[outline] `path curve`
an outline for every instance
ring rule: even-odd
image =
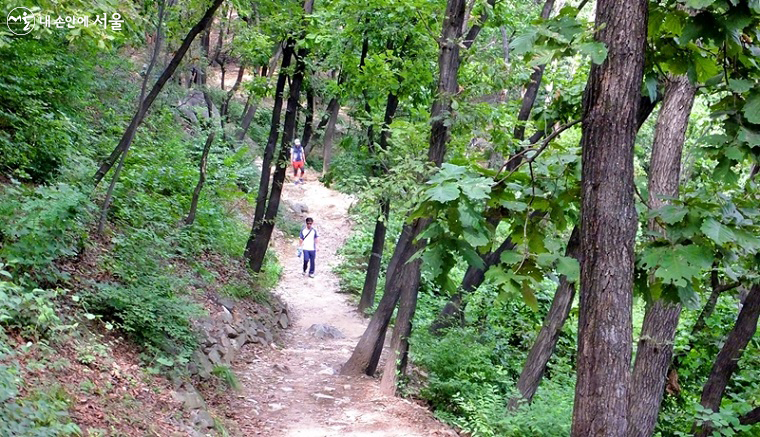
[[[359,314],[346,295],[339,294],[338,278],[331,271],[340,262],[337,252],[352,230],[347,211],[353,200],[350,196],[325,188],[317,179],[317,175],[307,171],[305,184],[295,185],[289,180],[283,192],[283,201],[301,202],[307,205],[319,235],[316,278],[303,278],[301,271],[301,259],[296,257],[297,242],[275,230],[274,247],[283,269],[283,275],[275,292],[288,304],[293,324],[283,335],[284,346],[250,352],[234,367],[243,387],[238,397],[247,416],[253,419],[245,428],[245,435],[260,435],[276,437],[416,436],[457,436],[455,432],[435,419],[429,410],[408,400],[384,396],[379,393],[379,379],[364,377],[350,377],[338,375],[339,368],[348,358],[368,323]],[[320,323],[332,325],[340,330],[345,337],[341,339],[316,339],[307,332],[311,325]]]

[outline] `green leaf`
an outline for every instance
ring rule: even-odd
[[[170,367],[174,365],[174,361],[173,361],[170,359],[163,356],[156,358],[156,361],[160,364],[165,366]]]
[[[734,92],[739,93],[744,93],[750,90],[753,86],[753,82],[749,80],[745,79],[729,79],[729,89]]]
[[[736,237],[732,230],[716,220],[712,218],[708,218],[703,223],[701,227],[701,231],[718,245],[722,245],[734,241]]]
[[[702,9],[707,7],[714,3],[717,0],[687,0],[686,2],[686,6],[690,8],[697,9]]]
[[[529,285],[527,280],[522,283],[521,292],[524,300],[527,305],[534,311],[538,311],[538,302],[536,297],[533,291]]]
[[[457,208],[459,215],[459,219],[463,227],[467,228],[471,228],[475,227],[479,224],[481,217],[473,208],[468,202],[460,202]]]
[[[542,253],[536,256],[536,260],[537,264],[542,267],[549,267],[553,265],[555,261],[558,257],[556,254],[550,253]]]
[[[452,182],[446,182],[434,186],[428,189],[427,192],[431,200],[437,201],[443,203],[445,203],[456,199],[459,197],[460,191],[458,185]]]
[[[685,246],[678,244],[673,246],[649,247],[645,248],[641,257],[641,263],[645,269],[654,269],[654,276],[661,279],[664,284],[672,284],[678,286],[684,286],[711,266],[714,258],[712,252],[705,248],[693,244]]]
[[[750,123],[756,124],[760,124],[760,92],[754,92],[747,100],[744,106],[743,111],[744,115]]]
[[[501,201],[501,206],[511,210],[520,212],[521,211],[525,211],[527,208],[527,204],[523,202],[517,201]]]
[[[701,308],[700,296],[693,288],[689,282],[687,285],[682,287],[681,286],[677,287],[678,297],[680,301],[684,307],[690,310],[697,310]]]
[[[513,39],[510,44],[513,54],[520,55],[529,52],[533,47],[538,36],[538,29],[534,27],[529,30]]]
[[[472,200],[481,200],[489,198],[489,194],[491,191],[491,187],[489,179],[481,177],[477,178],[471,178],[464,181],[460,184],[460,188],[465,195]]]
[[[566,276],[568,282],[572,283],[577,282],[580,278],[580,266],[578,262],[575,258],[563,256],[558,258],[558,262],[556,268],[558,273]]]
[[[645,83],[647,91],[648,96],[651,102],[655,101],[657,97],[657,93],[658,81],[656,75],[647,75],[645,79]]]
[[[502,253],[500,257],[500,261],[505,264],[514,264],[520,262],[523,258],[522,254],[515,251],[509,250],[511,251],[506,251]]]
[[[688,212],[686,208],[680,205],[675,205],[667,204],[653,212],[662,219],[666,223],[671,225],[680,222],[685,217]]]
[[[490,242],[487,234],[471,229],[467,228],[463,230],[463,237],[471,246],[476,247],[484,246]]]
[[[597,42],[589,42],[578,45],[578,50],[583,54],[589,56],[592,62],[596,64],[600,64],[603,63],[607,56],[608,52],[607,48],[603,43]]]
[[[720,70],[719,67],[713,58],[704,57],[700,55],[695,53],[696,54],[692,57],[698,81],[701,82],[705,82],[719,73]]]

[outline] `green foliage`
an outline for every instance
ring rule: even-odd
[[[75,256],[81,249],[81,242],[87,235],[85,227],[93,207],[86,195],[76,188],[66,184],[58,184],[33,188],[6,186],[0,195],[0,214],[7,219],[0,222],[0,257],[16,274],[36,280],[52,282],[63,275],[52,262],[60,258]]]
[[[222,365],[218,365],[213,368],[211,373],[225,383],[227,387],[237,391],[241,390],[241,386],[239,381],[233,370],[226,366]]]
[[[0,369],[0,423],[0,435],[15,436],[45,437],[50,436],[69,436],[80,435],[81,431],[79,427],[69,419],[67,409],[71,401],[64,391],[51,389],[45,392],[39,391],[24,395],[21,394],[22,380],[19,375],[18,367],[1,364]],[[0,343],[4,350],[5,344]]]

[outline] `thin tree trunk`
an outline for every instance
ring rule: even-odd
[[[760,285],[754,285],[751,289],[745,300],[734,327],[728,336],[714,363],[707,381],[703,389],[700,404],[711,411],[719,411],[724,392],[732,376],[738,368],[738,363],[746,347],[756,332],[760,310]],[[697,430],[694,437],[705,437],[711,435],[712,428],[709,423],[704,423]]]
[[[509,409],[513,410],[518,406],[520,401],[531,402],[545,371],[548,362],[553,353],[561,331],[568,316],[575,296],[575,284],[568,281],[566,276],[562,274],[550,308],[546,316],[542,327],[529,353],[517,384],[521,397],[511,399],[509,403]],[[567,246],[565,255],[580,260],[581,253],[580,248],[580,233],[577,225],[572,231]]]
[[[147,84],[158,57],[162,40],[162,28],[165,9],[165,0],[162,0],[159,6],[157,23],[156,28],[156,37],[154,41],[154,46],[150,61],[141,85],[141,91],[138,103],[138,108],[137,113],[141,112],[145,103],[145,93],[147,88]],[[97,230],[97,234],[102,234],[104,228],[111,202],[114,188],[124,164],[128,150],[129,150],[134,132],[134,130],[121,155],[117,168],[114,173],[105,197],[98,223]]]
[[[510,44],[509,37],[506,30],[506,26],[500,26],[500,31],[502,39],[502,47],[504,54],[504,60],[507,67],[509,70],[510,62]]]
[[[241,83],[244,75],[245,69],[245,65],[241,64],[234,84],[227,94],[227,95],[220,108],[220,120],[222,131],[223,139],[227,140],[226,139],[226,134],[225,127],[229,120],[229,109],[230,103]]]
[[[425,247],[425,241],[413,241],[432,220],[425,218],[416,220],[410,225],[405,226],[390,262],[386,276],[385,292],[377,311],[373,316],[368,327],[347,363],[342,370],[342,374],[373,374],[378,362],[385,334],[396,300],[404,296],[401,306],[412,314],[399,314],[399,317],[413,319],[415,304],[408,300],[416,297],[416,290],[420,275],[420,263],[416,262],[411,263],[407,262],[413,254]],[[441,37],[439,41],[440,50],[438,59],[439,75],[436,98],[431,109],[432,126],[427,159],[439,168],[442,164],[450,134],[451,114],[451,100],[458,90],[458,72],[461,61],[459,40],[461,40],[465,8],[465,0],[448,0]],[[402,339],[408,337],[407,326],[397,323],[394,329],[394,336]],[[395,349],[396,356],[403,357],[407,354],[403,342],[399,342],[401,350]],[[394,380],[386,383],[395,385],[395,372],[392,372]]]
[[[305,115],[304,127],[302,133],[301,144],[304,149],[304,155],[306,155],[305,150],[310,145],[313,130],[314,108],[314,94],[313,90],[311,86],[309,86],[306,91],[306,103],[307,107]]]
[[[390,202],[387,197],[381,197],[379,203],[381,215],[376,221],[370,258],[368,264],[365,280],[361,297],[359,304],[359,311],[363,312],[374,304],[375,294],[381,266],[382,256],[384,248],[386,231],[386,226],[389,218]],[[386,105],[383,124],[378,147],[382,152],[386,152],[388,148],[388,139],[390,135],[389,127],[392,122],[398,107],[399,100],[397,95],[393,93],[389,93]],[[373,174],[377,176],[383,173],[383,169],[380,163],[380,157],[375,156],[376,162],[372,170]],[[370,144],[370,153],[376,156],[379,151],[375,150],[374,144]]]
[[[105,175],[113,166],[119,157],[131,144],[137,129],[142,122],[147,112],[167,81],[171,78],[194,39],[205,27],[212,18],[214,14],[224,0],[215,0],[198,23],[192,27],[184,39],[181,45],[145,99],[140,105],[132,119],[131,123],[125,131],[119,143],[108,158],[101,165],[94,176],[94,183],[96,187]]]
[[[632,376],[632,383],[629,398],[629,418],[627,436],[632,437],[650,437],[654,431],[667,378],[667,372],[672,360],[673,344],[681,312],[681,305],[657,299],[647,306],[637,350]],[[656,125],[649,170],[649,193],[648,206],[654,210],[668,204],[665,198],[678,198],[682,153],[686,131],[696,92],[696,87],[690,84],[688,78],[682,76],[669,79]],[[666,232],[654,220],[650,220],[649,227],[650,231]]]
[[[637,116],[644,62],[644,53],[647,23],[647,2],[643,0],[598,0],[595,25],[598,30],[594,38],[608,47],[608,58],[600,65],[593,64],[584,96],[584,116],[582,140],[581,241],[582,256],[576,388],[571,436],[576,437],[600,436],[623,437],[627,431],[628,400],[632,346],[632,301],[635,239],[637,220],[634,198],[633,171],[633,149],[637,127]]]
[[[190,208],[187,216],[185,220],[185,225],[192,225],[195,219],[200,194],[206,179],[206,169],[208,156],[215,137],[215,132],[212,128],[204,145],[199,165],[199,178],[193,194]]]
[[[324,176],[329,170],[332,154],[332,150],[336,127],[336,124],[340,108],[337,97],[330,113],[329,118],[325,132],[323,142],[323,168],[322,175]]]
[[[247,255],[251,269],[255,272],[260,272],[269,243],[274,225],[274,220],[277,216],[287,167],[284,163],[289,162],[291,145],[295,134],[296,116],[305,69],[305,58],[308,54],[307,49],[302,47],[297,50],[295,71],[290,81],[289,96],[287,105],[280,151],[277,162],[283,164],[276,166],[264,220],[258,228],[254,225],[246,250]],[[304,7],[304,14],[311,14],[314,0],[306,0]]]
[[[277,81],[272,113],[269,136],[265,147],[261,169],[260,181],[257,196],[252,228],[244,253],[244,258],[250,260],[252,247],[255,238],[262,227],[266,208],[271,172],[271,167],[277,141],[279,137],[280,118],[282,110],[284,90],[285,84],[287,80],[287,71],[290,65],[292,55],[294,51],[294,41],[288,39],[283,48],[283,53],[282,62]]]
[[[756,408],[747,413],[739,418],[740,424],[745,425],[753,425],[760,422],[760,407],[756,407]]]
[[[244,112],[244,116],[242,121],[240,130],[236,134],[236,141],[242,141],[245,137],[256,112],[258,107],[258,102],[254,104],[252,103]],[[278,44],[275,53],[270,61],[269,67],[262,65],[261,76],[266,76],[266,87],[269,88],[270,81],[276,65],[283,52],[283,44]],[[250,93],[249,100],[252,100],[254,94]]]

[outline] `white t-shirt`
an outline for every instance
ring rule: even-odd
[[[300,233],[300,237],[303,241],[302,249],[305,250],[311,250],[309,251],[315,250],[315,238],[318,238],[317,231],[313,226],[311,229],[304,227]]]

